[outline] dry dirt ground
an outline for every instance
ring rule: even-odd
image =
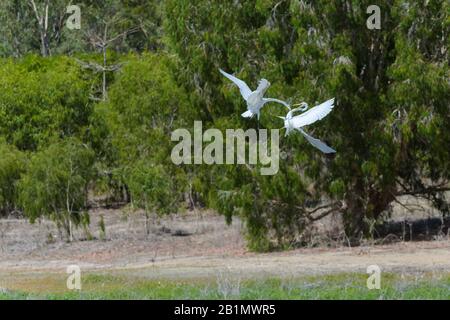
[[[53,223],[49,221],[42,221],[33,225],[23,219],[12,219],[0,220],[0,287],[14,288],[16,282],[33,274],[64,274],[68,265],[79,265],[83,271],[92,272],[123,273],[157,279],[190,279],[214,277],[224,272],[244,278],[253,277],[285,276],[292,277],[327,273],[352,272],[365,273],[367,266],[376,264],[384,271],[403,273],[450,273],[450,240],[447,235],[433,241],[415,242],[399,242],[383,245],[367,245],[352,248],[344,246],[304,248],[289,251],[261,254],[249,252],[245,246],[245,240],[242,234],[242,223],[238,220],[234,220],[231,226],[226,225],[223,217],[211,212],[187,213],[161,219],[152,218],[150,231],[147,236],[145,229],[145,221],[141,213],[133,213],[120,209],[97,209],[91,212],[91,232],[95,240],[85,240],[86,236],[83,231],[77,231],[76,241],[69,243],[60,239]],[[103,215],[106,228],[106,236],[101,236],[98,224]]]

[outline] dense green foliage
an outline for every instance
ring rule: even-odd
[[[102,106],[108,115],[112,143],[114,147],[115,157],[114,176],[130,188],[132,202],[136,207],[144,209],[148,213],[155,211],[161,214],[175,212],[179,206],[184,190],[184,171],[172,164],[170,157],[172,144],[170,140],[171,132],[178,127],[185,125],[195,112],[189,111],[188,97],[182,88],[178,87],[171,73],[171,62],[165,56],[147,54],[141,57],[129,57],[126,65],[118,75],[116,81],[110,88],[109,101]]]
[[[92,178],[94,154],[87,146],[74,139],[68,139],[62,142],[53,144],[32,156],[26,172],[21,178],[18,184],[19,194],[19,202],[26,215],[32,222],[42,216],[49,216],[64,230],[70,239],[72,235],[72,223],[76,226],[83,222],[88,221],[84,218],[87,202],[88,185]]]
[[[18,195],[17,188],[17,182],[20,178],[20,175],[24,172],[25,166],[25,155],[12,146],[7,144],[2,140],[0,138],[0,212],[0,216],[5,215],[14,211],[17,209],[17,199]]]
[[[82,135],[89,122],[93,104],[89,97],[92,81],[82,73],[82,70],[74,60],[64,57],[44,59],[36,56],[30,56],[18,62],[10,59],[2,61],[0,68],[0,75],[2,87],[0,94],[0,135],[5,137],[7,141],[22,150],[35,150],[42,146],[46,146],[52,139],[68,137],[74,135]]]
[[[381,30],[371,30],[366,27],[368,1],[291,1],[253,0],[244,2],[199,0],[137,1],[79,1],[82,12],[82,30],[68,30],[64,25],[66,0],[50,1],[49,28],[43,32],[28,1],[5,0],[0,5],[0,56],[4,56],[0,69],[0,136],[6,140],[0,144],[0,210],[4,213],[18,209],[33,220],[42,215],[52,215],[66,230],[69,220],[79,224],[81,214],[87,210],[86,195],[88,186],[131,203],[149,213],[167,214],[181,209],[185,201],[217,209],[230,223],[234,215],[245,220],[250,249],[261,250],[305,244],[304,233],[313,222],[330,213],[341,213],[347,237],[356,242],[362,237],[372,235],[372,226],[386,218],[398,196],[408,194],[428,198],[444,215],[450,212],[444,192],[449,190],[450,169],[449,66],[448,50],[450,22],[448,1],[438,0],[408,2],[399,0],[381,3]],[[174,165],[171,160],[171,132],[178,128],[192,129],[194,120],[203,120],[203,128],[257,128],[257,121],[240,118],[246,107],[236,87],[220,75],[218,68],[234,73],[254,88],[261,77],[268,78],[272,84],[266,95],[295,103],[305,101],[312,105],[336,96],[336,107],[328,117],[309,130],[339,151],[334,157],[322,155],[297,134],[281,139],[280,146],[286,157],[280,163],[280,172],[273,176],[260,176],[258,166]],[[278,105],[267,105],[262,113],[260,128],[277,129],[283,125],[275,116],[286,112]],[[46,1],[36,1],[39,13],[43,14]],[[17,202],[16,182],[20,179],[20,201]],[[67,183],[73,189],[67,206]]]

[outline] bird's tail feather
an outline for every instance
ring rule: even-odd
[[[248,110],[240,115],[243,117],[248,118],[250,118],[254,116],[254,114],[249,110]]]

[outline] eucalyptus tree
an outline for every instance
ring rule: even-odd
[[[119,52],[151,50],[156,51],[162,47],[162,9],[162,4],[160,0],[149,1],[145,0],[130,1],[114,0],[97,1],[89,0],[1,0],[0,5],[0,56],[11,56],[20,57],[30,53],[38,53],[44,56],[59,54],[77,54],[96,51],[97,47],[91,45],[93,40],[100,45],[99,39],[103,39],[106,26],[109,40],[117,35],[133,29],[137,32],[114,40],[114,46],[110,46],[112,50]],[[81,25],[79,29],[71,29],[67,27],[67,20],[75,13],[67,9],[74,4],[79,7]],[[100,37],[94,39],[94,35]]]
[[[81,38],[79,32],[73,32],[66,28],[66,20],[70,15],[67,11],[67,7],[72,4],[72,0],[3,0],[0,5],[0,37],[2,45],[0,52],[1,56],[8,56],[12,55],[18,57],[22,56],[28,53],[39,53],[43,56],[49,56],[55,53],[60,53],[68,48],[69,43],[72,49],[79,50]]]

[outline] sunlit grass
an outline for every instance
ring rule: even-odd
[[[21,289],[0,291],[0,299],[450,299],[450,274],[430,275],[411,275],[401,276],[396,274],[388,273],[382,275],[381,290],[369,290],[366,286],[367,274],[341,274],[295,278],[276,278],[241,280],[234,278],[218,277],[214,279],[208,279],[183,281],[167,280],[162,281],[108,274],[88,274],[83,277],[82,291],[68,291],[65,287],[65,278],[61,275],[54,277],[51,282],[47,276],[32,280],[30,289]],[[43,286],[37,286],[39,280],[47,283]]]

